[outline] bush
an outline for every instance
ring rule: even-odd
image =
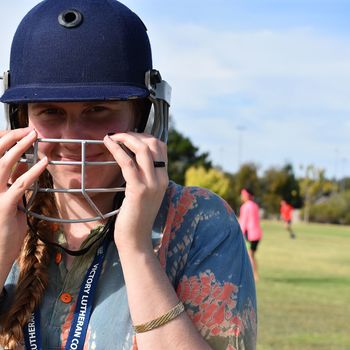
[[[321,201],[311,206],[310,211],[310,221],[322,223],[345,224],[350,224],[350,191],[334,194],[327,198],[325,198]]]

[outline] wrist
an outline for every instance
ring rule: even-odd
[[[135,256],[139,258],[144,257],[155,256],[153,247],[151,238],[149,241],[141,242],[140,241],[136,242],[129,242],[131,241],[125,242],[120,242],[116,243],[117,251],[118,249],[119,256],[124,257],[128,257]]]
[[[128,254],[147,254],[153,252],[153,248],[151,230],[147,230],[147,233],[141,234],[138,231],[138,235],[133,234],[130,232],[123,232],[123,234],[115,234],[115,244],[120,255],[121,253]]]

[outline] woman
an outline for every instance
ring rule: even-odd
[[[260,217],[259,208],[258,204],[254,200],[254,194],[250,189],[244,188],[241,191],[241,197],[242,205],[240,211],[239,221],[241,228],[246,240],[250,243],[250,246],[248,252],[252,266],[255,280],[257,282],[259,278],[257,262],[255,255],[263,234],[260,223]]]
[[[166,145],[169,88],[152,66],[151,52],[145,26],[135,14],[119,2],[112,0],[45,0],[30,11],[18,27],[12,45],[8,88],[0,100],[8,105],[11,130],[1,137],[0,246],[1,327],[0,344],[5,349],[18,349],[24,342],[27,349],[255,349],[256,327],[256,311],[254,282],[237,221],[230,208],[218,197],[203,189],[182,187],[168,181]],[[152,103],[154,111],[149,118]]]

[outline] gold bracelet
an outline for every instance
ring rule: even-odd
[[[185,311],[185,309],[183,304],[180,300],[180,302],[166,313],[163,315],[151,321],[147,322],[143,324],[133,326],[135,333],[141,333],[146,332],[159,327],[165,324],[174,319],[178,316],[183,312]]]

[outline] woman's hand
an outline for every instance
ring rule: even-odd
[[[112,154],[119,165],[126,183],[125,198],[118,214],[115,227],[115,242],[119,250],[122,249],[136,249],[142,251],[148,251],[152,250],[151,234],[153,224],[159,209],[169,181],[166,167],[154,167],[154,161],[162,161],[167,163],[167,149],[165,144],[151,135],[131,132],[116,134],[110,137],[106,136],[104,140],[106,146]],[[125,148],[126,146],[135,156],[129,154]]]
[[[154,161],[167,162],[166,144],[149,135],[129,132],[113,135],[111,140],[108,136],[103,140],[121,168],[126,184],[125,197],[116,221],[115,230],[115,240],[123,272],[131,318],[134,324],[139,325],[165,314],[180,301],[169,279],[153,251],[151,236],[152,227],[165,193],[169,181],[166,167],[154,167]],[[210,349],[198,332],[186,313],[182,313],[178,317],[164,325],[151,331],[137,334],[137,342],[139,349]],[[124,145],[133,152],[135,156],[130,155],[123,149]],[[123,147],[116,143],[121,142]]]
[[[23,128],[10,131],[1,131],[0,134],[0,227],[0,264],[2,272],[4,266],[9,268],[18,256],[27,230],[26,217],[25,213],[18,209],[18,205],[22,203],[22,197],[26,191],[46,168],[47,164],[47,157],[44,158],[28,170],[27,164],[17,164],[23,153],[30,148],[37,137],[36,131],[29,128]]]

